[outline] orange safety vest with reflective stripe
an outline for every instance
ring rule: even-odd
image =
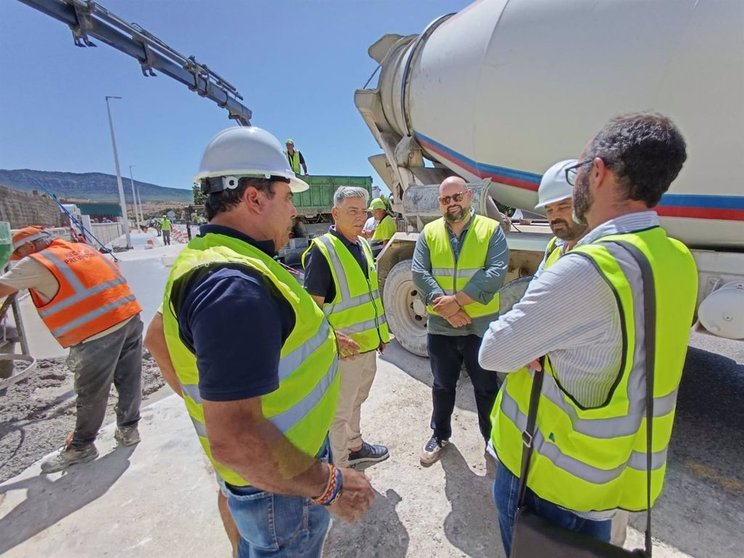
[[[32,300],[42,320],[62,347],[73,346],[141,312],[141,308],[117,266],[103,255],[86,245],[55,239],[48,247],[29,256],[49,270],[55,277],[59,285],[58,291],[50,301],[45,304],[33,289],[29,289]]]

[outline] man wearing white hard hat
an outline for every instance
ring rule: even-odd
[[[163,339],[197,437],[214,467],[240,536],[238,556],[265,555],[268,547],[277,555],[320,556],[330,521],[329,512],[347,521],[357,521],[372,504],[374,493],[364,474],[329,463],[328,430],[336,410],[339,388],[336,336],[319,308],[293,276],[274,260],[275,252],[286,244],[296,211],[291,196],[309,187],[294,175],[275,136],[255,126],[224,129],[206,147],[196,179],[206,197],[205,208],[209,222],[177,257],[166,285],[161,322],[154,321],[148,334],[149,339]],[[304,530],[308,536],[294,536]]]
[[[557,261],[559,257],[571,249],[586,233],[588,229],[587,225],[578,223],[573,219],[573,205],[572,198],[573,188],[567,181],[565,172],[579,162],[575,159],[569,159],[554,164],[545,172],[541,180],[538,192],[538,203],[535,207],[536,210],[544,209],[551,229],[554,235],[548,243],[544,258],[535,274],[538,275]]]

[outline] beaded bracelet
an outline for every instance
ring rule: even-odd
[[[311,498],[310,503],[316,505],[320,505],[329,506],[333,504],[340,495],[343,483],[343,476],[340,469],[339,469],[332,464],[328,463],[329,471],[329,479],[325,491],[319,496],[315,498]]]

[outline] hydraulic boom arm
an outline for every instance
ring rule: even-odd
[[[253,113],[240,102],[243,98],[233,86],[205,65],[197,62],[193,56],[186,57],[177,52],[135,23],[128,24],[101,6],[90,0],[19,0],[25,4],[68,25],[72,31],[75,45],[81,47],[97,46],[89,39],[95,38],[138,60],[145,76],[155,76],[155,69],[184,84],[201,96],[209,98],[228,111],[229,117],[248,127]]]

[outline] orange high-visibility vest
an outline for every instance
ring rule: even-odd
[[[33,302],[46,326],[63,347],[73,346],[141,312],[141,308],[117,266],[102,255],[86,245],[55,239],[48,247],[29,256],[47,268],[59,283],[58,293],[46,304],[33,289],[29,289]]]

